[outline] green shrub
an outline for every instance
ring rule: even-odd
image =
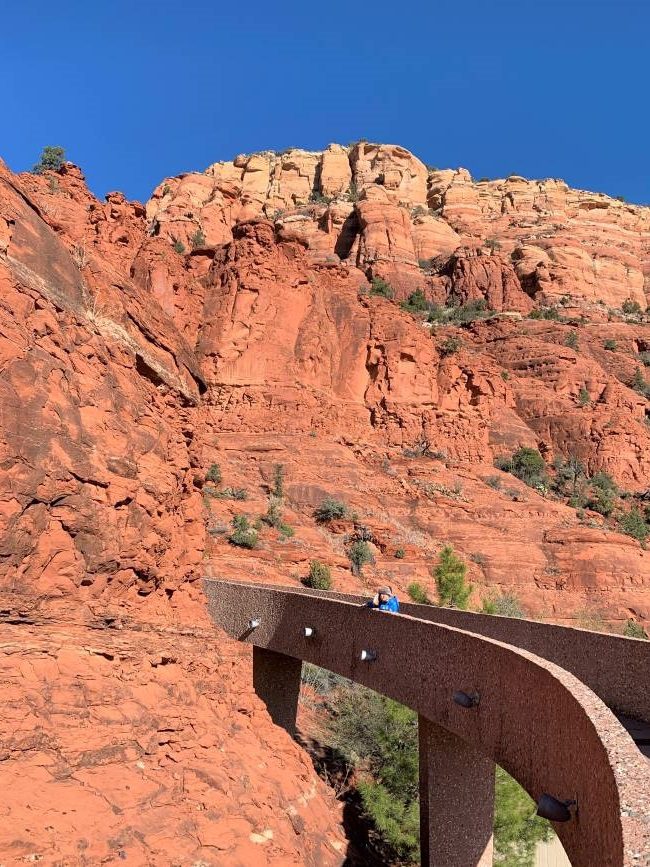
[[[591,401],[590,395],[588,390],[584,386],[579,390],[578,400],[578,404],[582,407],[587,406]]]
[[[394,292],[393,288],[389,283],[378,277],[373,277],[371,281],[370,290],[370,295],[380,296],[390,300],[394,299]]]
[[[443,341],[438,347],[439,354],[444,358],[456,353],[460,348],[462,344],[461,340],[458,337],[450,336]]]
[[[636,367],[630,386],[632,389],[646,398],[650,398],[650,386],[644,377],[639,367]]]
[[[292,527],[286,523],[283,518],[282,505],[282,499],[274,495],[270,495],[267,511],[263,516],[260,516],[260,521],[276,529],[285,537],[290,537],[294,535],[294,531]]]
[[[576,351],[579,349],[578,335],[576,331],[572,329],[568,334],[565,340],[565,345],[570,348]]]
[[[309,575],[302,579],[302,583],[309,588],[321,590],[331,590],[331,571],[329,567],[317,560],[312,560],[310,563]]]
[[[605,340],[603,344],[604,349],[610,351],[617,351],[617,340],[609,338]]]
[[[335,519],[341,519],[347,517],[348,511],[347,507],[343,502],[327,496],[315,510],[313,515],[318,523],[326,523]]]
[[[284,465],[280,464],[275,464],[273,470],[273,478],[272,495],[281,500],[284,496],[284,484],[285,472]]]
[[[505,381],[507,381],[510,379],[510,375],[509,371],[505,370],[502,370],[500,376],[501,374],[501,378]]]
[[[397,559],[403,559],[405,556],[405,552],[403,548],[398,548],[395,550],[394,557]]]
[[[212,489],[211,497],[212,496],[218,499],[229,499],[243,501],[248,499],[248,494],[246,490],[241,488],[226,487],[220,490]]]
[[[362,574],[363,566],[374,561],[371,549],[366,541],[356,540],[350,544],[347,550],[347,554],[351,564],[351,569],[353,574],[359,576]]]
[[[411,582],[407,588],[408,595],[414,603],[430,605],[433,604],[425,588],[418,582]]]
[[[39,162],[32,168],[32,173],[37,174],[43,174],[47,172],[54,172],[59,171],[65,161],[65,152],[63,148],[59,146],[46,146],[43,150]]]
[[[214,462],[210,467],[206,474],[206,481],[212,482],[218,485],[222,480],[222,474],[219,465]]]
[[[514,592],[507,591],[500,594],[491,596],[483,600],[482,607],[483,612],[487,614],[503,616],[515,618],[524,618],[525,614],[518,598]]]
[[[454,607],[465,610],[473,588],[465,583],[465,578],[467,566],[461,559],[456,556],[451,546],[447,545],[441,551],[438,564],[433,568],[433,575],[436,581],[440,606]]]
[[[498,239],[494,238],[488,238],[485,242],[484,246],[488,248],[492,251],[496,251],[500,250],[502,246]]]
[[[599,513],[605,516],[609,516],[613,512],[615,498],[618,492],[617,487],[610,475],[605,472],[599,471],[589,480],[590,488],[590,493],[586,505],[590,509]]]
[[[478,319],[486,318],[492,312],[489,308],[485,299],[479,298],[460,305],[458,304],[450,304],[443,306],[433,303],[428,303],[428,307],[429,311],[427,319],[428,322],[455,323],[460,325],[470,323]]]
[[[181,255],[185,253],[185,246],[180,239],[173,238],[172,246],[175,252]]]
[[[633,619],[628,619],[624,628],[623,635],[630,638],[642,639],[647,640],[648,636],[643,626]]]
[[[500,489],[502,485],[502,481],[499,476],[493,475],[495,476],[490,476],[484,479],[485,484],[492,488],[496,490]]]
[[[509,458],[500,458],[495,461],[495,466],[503,471],[511,473],[528,485],[538,489],[543,488],[547,485],[546,466],[543,458],[538,450],[528,447],[522,447]]]
[[[201,228],[197,228],[195,232],[190,236],[190,242],[193,249],[201,248],[205,246],[206,242],[206,237],[204,233]]]
[[[417,289],[408,296],[407,300],[402,302],[400,306],[409,313],[423,313],[428,311],[430,306],[422,289]]]
[[[633,506],[627,513],[622,513],[618,518],[618,524],[623,533],[630,536],[643,544],[647,539],[650,529],[643,515],[637,507]]]
[[[311,203],[329,205],[334,199],[325,195],[321,192],[315,190],[311,192],[309,198],[309,202]]]
[[[351,181],[348,188],[347,193],[347,197],[350,202],[357,202],[359,199],[359,192],[356,183],[353,181]]]
[[[622,310],[624,314],[631,315],[641,315],[643,311],[639,303],[631,299],[626,299],[622,305]]]
[[[539,308],[533,309],[528,315],[529,319],[542,320],[561,321],[562,319],[557,309],[553,307],[544,306]]]
[[[250,524],[247,516],[243,514],[233,516],[232,523],[233,530],[228,538],[230,543],[236,546],[252,549],[256,547],[258,543],[258,533]]]

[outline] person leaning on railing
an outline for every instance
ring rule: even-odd
[[[368,601],[364,606],[371,608],[396,614],[399,610],[399,602],[397,597],[393,592],[391,586],[385,586],[378,589],[373,599]]]

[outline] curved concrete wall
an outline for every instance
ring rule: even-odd
[[[556,664],[573,674],[593,691],[615,712],[650,722],[650,641],[642,640],[522,619],[504,617],[410,603],[400,600],[400,612],[431,622],[436,622],[495,639],[526,650]],[[363,604],[369,597],[313,590],[300,587],[277,587],[290,592]],[[252,586],[269,587],[254,583]]]
[[[205,581],[212,619],[234,638],[327,668],[399,701],[454,734],[505,768],[536,800],[545,791],[561,799],[577,799],[580,811],[572,821],[555,826],[572,863],[578,867],[650,864],[650,794],[649,766],[611,712],[586,685],[557,665],[518,648],[470,632],[406,615],[397,617],[370,610],[353,603],[312,594],[251,585]],[[454,690],[477,691],[481,697],[479,708],[467,710],[451,701]],[[361,662],[361,649],[377,651],[376,662]],[[260,617],[260,626],[251,632],[246,627],[252,617]],[[304,625],[315,628],[314,638],[304,638]]]

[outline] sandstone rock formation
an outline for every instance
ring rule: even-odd
[[[0,595],[3,664],[11,684],[0,729],[3,768],[13,782],[0,838],[1,856],[92,863],[124,852],[131,863],[342,864],[346,851],[337,805],[294,746],[272,729],[260,704],[246,691],[248,658],[209,630],[200,583],[205,574],[289,584],[304,577],[313,558],[331,565],[336,589],[355,590],[389,579],[402,594],[414,579],[432,588],[430,567],[443,544],[451,542],[468,562],[476,600],[495,589],[515,591],[530,612],[566,623],[597,615],[613,623],[650,621],[650,554],[608,519],[534,490],[492,464],[521,446],[537,447],[547,460],[578,458],[590,475],[605,470],[640,503],[649,486],[649,401],[631,386],[650,348],[645,314],[650,266],[650,211],[551,181],[502,180],[474,182],[465,170],[430,170],[404,148],[362,142],[352,147],[245,156],[161,183],[144,207],[113,192],[99,203],[71,163],[50,176],[14,176],[0,164]],[[233,516],[265,514],[275,464],[285,466],[284,520],[295,530],[291,538],[262,523],[258,548],[246,551],[227,542]],[[496,314],[464,326],[415,317],[398,305],[417,289],[438,304],[482,302]],[[377,563],[360,579],[351,574],[345,545],[360,532],[371,542]],[[328,493],[347,502],[356,516],[325,527],[314,522],[313,510]],[[392,284],[394,299],[369,294],[370,279],[380,277]],[[205,480],[213,463],[221,467],[222,484]],[[547,307],[558,319],[532,319],[529,313]]]

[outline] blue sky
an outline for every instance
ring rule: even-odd
[[[467,167],[475,177],[519,173],[531,177],[562,177],[573,185],[650,204],[647,38],[650,31],[650,4],[645,0],[431,0],[424,2],[260,2],[105,0],[23,0],[3,5],[0,38],[2,65],[0,154],[14,171],[32,167],[45,144],[63,144],[70,159],[81,165],[94,192],[101,196],[114,188],[142,201],[162,178],[251,151],[298,146],[318,150],[334,140],[344,144],[360,138],[405,145],[429,165]]]

